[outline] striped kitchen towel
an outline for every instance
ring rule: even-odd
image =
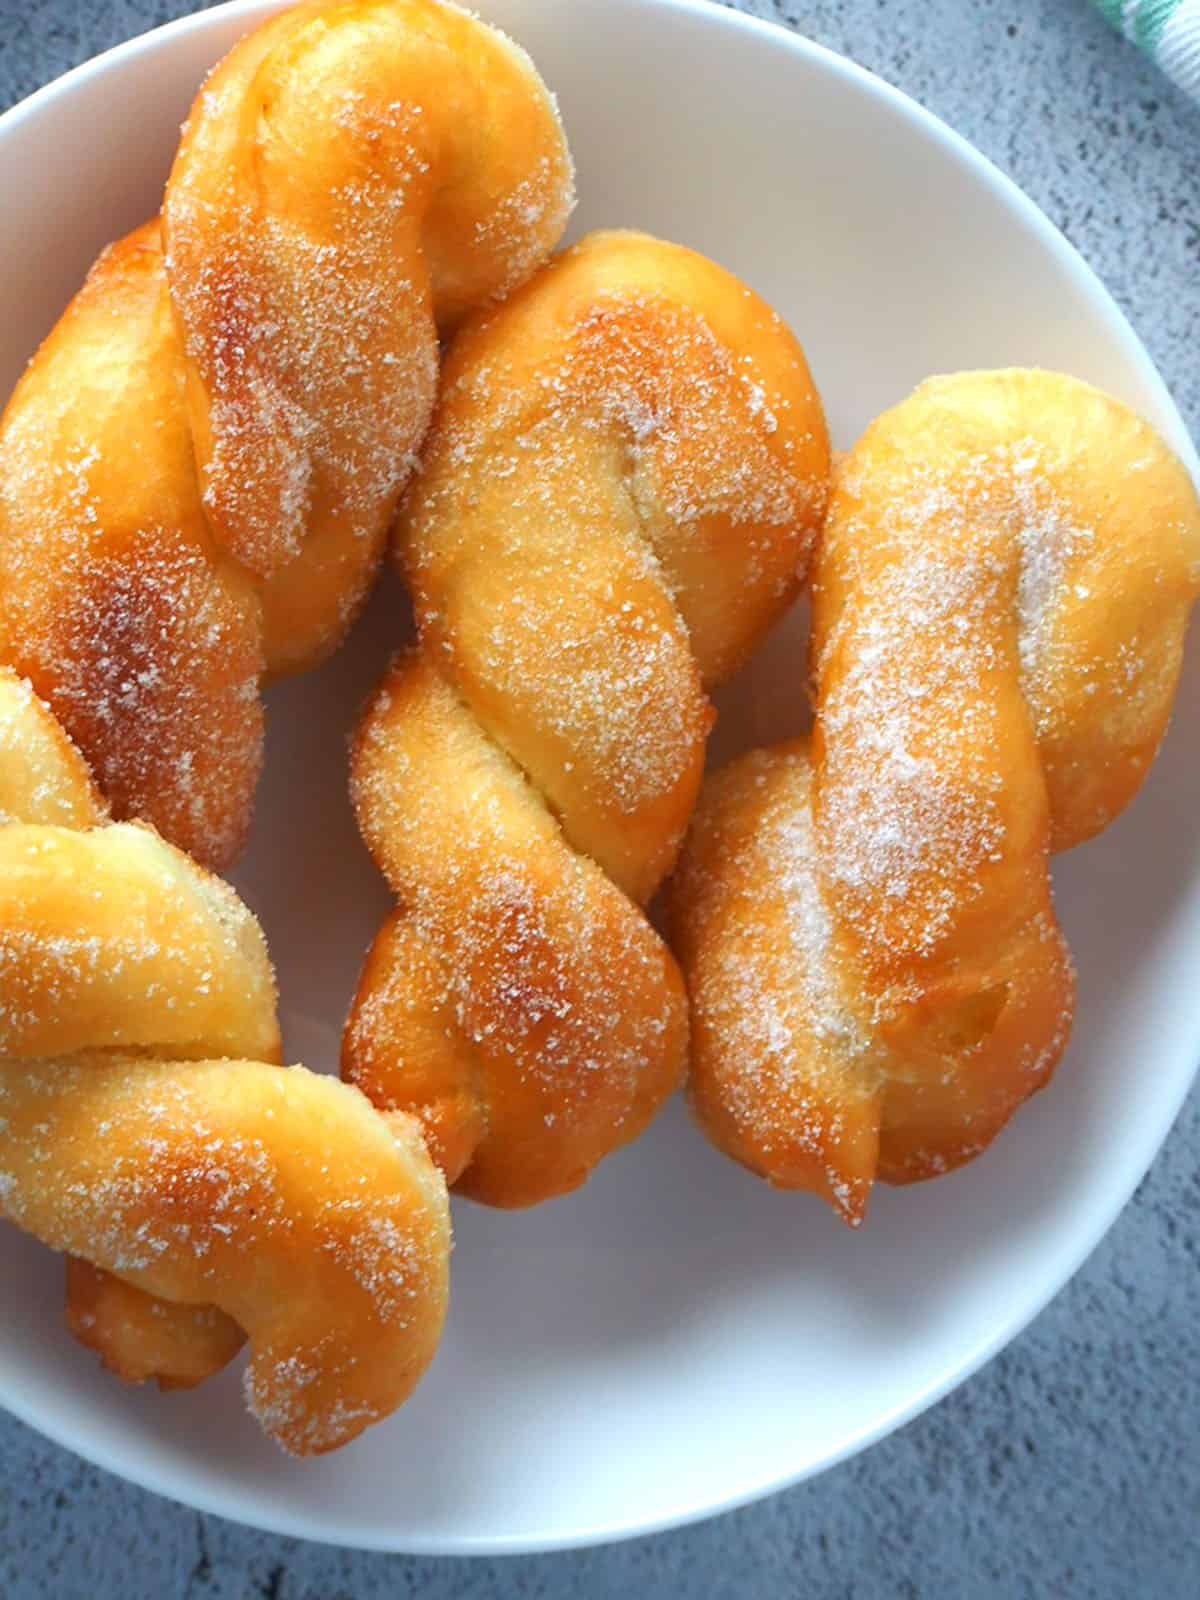
[[[1185,92],[1200,101],[1200,0],[1094,0],[1111,24],[1144,50]]]

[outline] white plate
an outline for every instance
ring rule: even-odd
[[[458,1206],[453,1305],[444,1347],[414,1402],[340,1456],[305,1465],[279,1457],[242,1413],[235,1374],[185,1398],[125,1391],[62,1331],[60,1263],[11,1229],[0,1230],[0,1400],[36,1427],[110,1469],[190,1504],[278,1531],[354,1545],[439,1554],[537,1549],[608,1540],[696,1518],[779,1488],[869,1444],[942,1394],[1007,1342],[1068,1278],[1118,1214],[1162,1141],[1194,1074],[1200,1031],[1193,995],[1200,962],[1200,683],[1193,658],[1168,746],[1142,799],[1102,840],[1059,864],[1056,881],[1082,977],[1076,1040],[1053,1085],[970,1170],[913,1191],[879,1193],[864,1233],[850,1235],[813,1199],[776,1195],[713,1153],[674,1106],[643,1142],[609,1163],[582,1194],[521,1216]],[[1034,362],[1080,374],[1142,409],[1196,466],[1180,420],[1140,344],[1089,270],[1031,204],[956,136],[880,81],[797,37],[690,0],[487,0],[480,8],[528,46],[559,96],[580,171],[578,226],[638,224],[707,251],[755,284],[804,338],[840,444],[932,370]],[[122,47],[50,86],[0,122],[0,386],[7,387],[103,242],[155,209],[179,123],[202,71],[270,6],[257,0],[202,14]],[[353,832],[345,796],[343,736],[399,629],[404,602],[391,587],[332,666],[273,694],[269,761],[254,842],[237,880],[263,916],[280,970],[290,1051],[330,1069],[359,958],[388,901]],[[796,729],[802,719],[798,617],[724,699],[720,753]]]

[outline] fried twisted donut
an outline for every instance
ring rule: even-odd
[[[1053,911],[1048,857],[1100,832],[1136,794],[1168,723],[1189,612],[1200,585],[1200,505],[1186,472],[1146,423],[1093,388],[1057,374],[1007,370],[934,379],[868,429],[841,471],[814,571],[812,652],[816,702],[815,737],[747,756],[716,777],[706,793],[673,892],[673,924],[693,1003],[693,1100],[703,1126],[720,1147],[774,1184],[819,1192],[852,1224],[861,1221],[874,1177],[900,1184],[946,1172],[984,1149],[1023,1101],[1047,1082],[1066,1044],[1073,1008],[1073,968]]]
[[[179,1305],[154,1298],[79,1259],[67,1259],[67,1321],[75,1337],[99,1354],[108,1367],[130,1382],[155,1377],[162,1388],[190,1387],[223,1368],[240,1349],[244,1336],[238,1326],[213,1308]],[[0,668],[0,827],[19,822],[80,829],[97,827],[109,821],[107,810],[77,750],[48,710],[44,710],[28,684]],[[278,1060],[279,1038],[273,1028],[259,1039],[260,1052],[269,1060]],[[251,997],[253,1018],[266,997],[261,991]]]
[[[72,1269],[73,1315],[82,1332],[109,1357],[132,1349],[132,1375],[194,1381],[233,1356],[246,1330],[253,1349],[246,1382],[247,1402],[271,1437],[296,1454],[318,1453],[345,1443],[405,1399],[433,1355],[444,1316],[449,1235],[445,1187],[411,1118],[381,1118],[358,1092],[299,1068],[280,1069],[273,978],[260,930],[233,892],[142,825],[104,823],[82,759],[27,684],[0,670],[0,1077],[0,1215],[83,1260]]]
[[[637,234],[596,234],[552,264],[499,310],[461,334],[447,360],[438,413],[398,538],[421,629],[420,647],[395,663],[362,722],[353,759],[353,792],[363,835],[402,904],[370,952],[344,1044],[343,1070],[381,1105],[416,1112],[449,1179],[471,1196],[505,1207],[530,1204],[579,1186],[600,1158],[640,1133],[681,1076],[686,1046],[685,1000],[676,966],[641,910],[672,864],[698,788],[712,712],[704,689],[728,675],[792,598],[825,506],[829,458],[823,413],[798,343],[752,291],[697,254]]]
[[[558,241],[571,201],[571,169],[555,109],[531,62],[499,33],[440,0],[317,0],[272,18],[233,49],[196,99],[168,185],[163,216],[106,251],[17,387],[0,427],[0,659],[31,680],[83,751],[118,816],[143,816],[199,860],[218,867],[234,857],[247,829],[262,745],[261,677],[309,667],[337,646],[365,596],[434,401],[439,328],[512,288]]]

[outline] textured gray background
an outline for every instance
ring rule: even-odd
[[[1194,1095],[1162,1156],[1118,1226],[1077,1279],[1010,1350],[938,1408],[856,1461],[764,1504],[683,1532],[577,1555],[471,1562],[363,1556],[262,1536],[176,1507],[118,1482],[0,1417],[0,1600],[79,1597],[211,1600],[367,1600],[371,1596],[482,1597],[792,1597],[1053,1596],[1182,1597],[1200,1592],[1200,1187],[1193,1153],[1200,1142],[1200,1098]],[[1103,25],[1086,0],[746,0],[745,8],[783,21],[878,71],[946,119],[1014,176],[1091,261],[1135,322],[1196,434],[1200,427],[1200,114]],[[191,0],[0,0],[0,109],[85,57],[195,6]]]

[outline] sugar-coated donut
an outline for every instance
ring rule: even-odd
[[[691,1096],[703,1127],[722,1149],[778,1186],[815,1190],[853,1224],[862,1219],[874,1178],[899,1183],[936,1176],[980,1153],[1028,1096],[1047,1082],[1066,1044],[1073,1011],[1073,967],[1052,904],[1048,857],[1100,832],[1134,796],[1159,746],[1171,708],[1189,614],[1200,585],[1200,503],[1185,469],[1143,420],[1086,384],[1053,373],[1015,370],[934,378],[869,428],[841,466],[813,573],[814,737],[748,755],[709,781],[672,891],[673,938],[689,983],[693,1022]]]
[[[32,681],[84,754],[117,817],[142,817],[207,866],[226,866],[244,839],[262,757],[262,678],[311,666],[337,645],[364,599],[434,403],[439,331],[509,290],[545,258],[560,236],[572,199],[571,166],[554,104],[527,56],[498,32],[443,0],[315,0],[271,18],[235,47],[210,77],[193,107],[168,184],[162,216],[106,251],[22,378],[0,423],[0,659]]]
[[[260,929],[233,892],[144,825],[108,823],[80,756],[27,684],[0,668],[0,1216],[71,1255],[68,1318],[75,1333],[124,1377],[190,1385],[225,1364],[249,1336],[246,1400],[268,1433],[290,1452],[312,1455],[344,1444],[406,1399],[436,1350],[446,1307],[450,1224],[444,1183],[412,1118],[381,1115],[354,1089],[300,1067],[280,1068],[274,981]]]
[[[381,1105],[415,1112],[451,1182],[494,1205],[524,1206],[577,1187],[603,1156],[639,1134],[681,1078],[688,1027],[680,974],[642,909],[672,866],[699,787],[712,710],[705,692],[739,664],[794,597],[826,505],[830,453],[823,413],[799,344],[776,315],[744,285],[701,255],[636,233],[592,235],[542,271],[498,310],[463,329],[448,356],[433,428],[399,527],[398,550],[413,593],[421,644],[396,662],[366,712],[353,753],[353,793],[363,835],[401,903],[368,957],[344,1044],[343,1070]]]

